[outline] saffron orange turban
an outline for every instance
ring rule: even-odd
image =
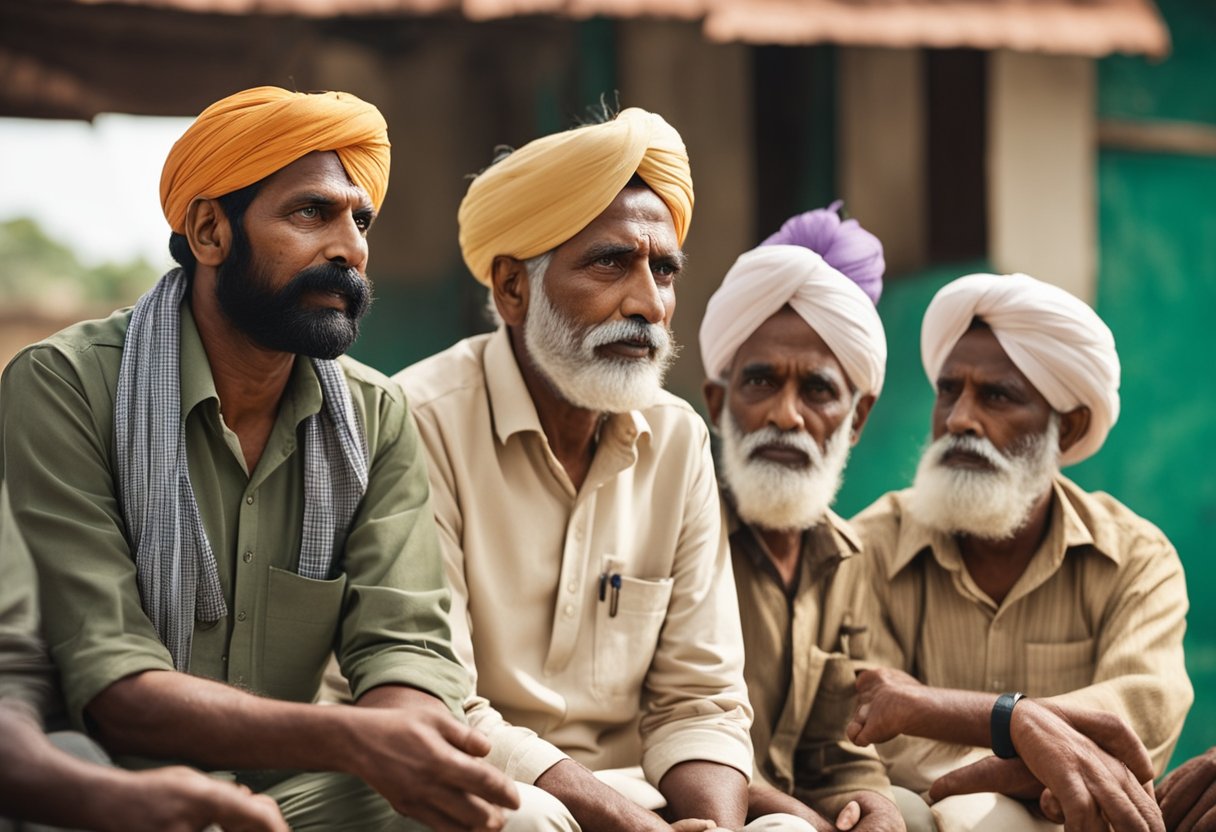
[[[390,153],[386,122],[377,108],[346,92],[295,93],[271,85],[238,92],[207,107],[171,149],[162,172],[160,192],[163,211],[173,231],[183,234],[188,205],[197,197],[216,198],[251,185],[313,151],[336,151],[349,178],[367,192],[377,210],[383,201],[388,184]]]
[[[922,361],[931,384],[935,384],[942,365],[976,317],[988,325],[1005,353],[1055,410],[1064,413],[1084,404],[1091,412],[1090,424],[1085,434],[1060,458],[1061,465],[1073,465],[1096,453],[1117,420],[1120,408],[1120,364],[1111,330],[1088,305],[1065,290],[1022,274],[1005,275],[975,274],[960,278],[944,286],[933,298],[924,316],[921,338]]]
[[[678,240],[682,245],[690,223],[693,205],[693,190],[687,153],[680,135],[659,115],[631,107],[609,122],[579,127],[532,141],[482,172],[472,182],[458,212],[459,240],[465,262],[476,279],[489,286],[494,257],[504,254],[522,260],[544,254],[576,235],[609,206],[635,173],[664,201],[672,215]]]

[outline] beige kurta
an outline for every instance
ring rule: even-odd
[[[1087,493],[1061,475],[1054,482],[1049,533],[1002,604],[997,605],[971,580],[952,537],[925,528],[903,512],[907,492],[889,493],[853,520],[870,560],[883,621],[874,644],[874,659],[909,672],[929,686],[996,692],[1015,691],[1115,713],[1126,719],[1146,746],[1160,775],[1178,738],[1193,696],[1183,659],[1183,638],[1188,601],[1182,566],[1173,547],[1161,531],[1105,493]],[[920,791],[928,782],[908,782],[899,759],[893,759],[892,781]],[[905,743],[905,753],[918,753]]]
[[[467,710],[471,723],[491,737],[491,760],[515,779],[529,784],[566,754],[594,770],[642,765],[652,785],[679,761],[708,759],[751,774],[750,710],[743,678],[743,646],[706,426],[686,403],[665,393],[650,409],[613,416],[603,423],[593,463],[582,487],[576,490],[550,448],[513,353],[505,328],[467,340],[398,374],[428,452],[434,506],[453,594],[452,621],[456,652],[475,675],[477,696]],[[610,584],[619,575],[619,594]]]
[[[885,769],[874,750],[859,748],[848,741],[845,732],[855,701],[854,679],[858,661],[866,658],[870,619],[869,594],[858,540],[848,523],[830,511],[824,522],[805,532],[794,587],[788,594],[756,531],[728,510],[732,559],[743,627],[748,691],[755,713],[752,732],[757,772],[776,788],[833,817],[839,806],[832,799],[864,788],[892,797]]]

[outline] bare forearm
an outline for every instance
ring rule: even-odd
[[[565,759],[547,769],[533,784],[560,800],[583,829],[594,829],[606,832],[628,832],[632,830],[668,830],[667,825],[656,814],[642,808],[597,779],[592,772],[573,760]]]
[[[746,777],[739,771],[729,766],[703,761],[687,761],[669,769],[657,786],[668,802],[667,814],[672,821],[689,818],[712,819],[720,827],[737,830],[745,824],[748,806],[748,785]]]
[[[342,706],[320,706],[266,699],[220,683],[174,672],[150,671],[121,679],[93,699],[86,712],[96,722],[101,740],[112,751],[163,759],[184,759],[204,768],[247,769],[279,768],[354,771],[350,756],[353,708]]]
[[[991,713],[997,698],[996,694],[952,689],[924,687],[910,691],[911,700],[902,717],[903,724],[901,733],[959,745],[986,747],[991,745]]]

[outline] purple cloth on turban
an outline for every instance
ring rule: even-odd
[[[817,209],[794,216],[785,222],[779,231],[767,238],[761,245],[797,245],[808,249],[820,255],[824,261],[857,284],[876,305],[882,293],[882,279],[885,269],[882,245],[876,236],[862,228],[856,219],[842,220],[837,212],[843,203],[838,200],[825,209]]]

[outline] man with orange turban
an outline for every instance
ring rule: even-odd
[[[928,794],[941,832],[1050,829],[1163,828],[1149,780],[1164,771],[1193,697],[1182,654],[1188,596],[1180,559],[1163,532],[1107,494],[1087,492],[1059,472],[1097,453],[1118,417],[1120,364],[1111,330],[1087,304],[1058,287],[1024,275],[975,274],[959,278],[938,291],[923,316],[921,358],[936,397],[931,419],[932,441],[922,456],[911,488],[886,495],[853,520],[872,568],[873,586],[881,610],[872,659],[889,666],[858,675],[859,706],[848,733],[860,745],[900,738],[883,749],[893,783]],[[1025,801],[1039,804],[1051,820],[1028,810]]]
[[[428,455],[433,501],[453,594],[452,621],[455,650],[475,677],[476,695],[466,706],[469,718],[491,741],[490,761],[521,783],[522,809],[512,821],[527,829],[654,830],[744,826],[752,757],[740,626],[705,425],[688,404],[662,390],[663,374],[674,353],[670,324],[694,198],[688,160],[680,135],[657,114],[629,108],[609,120],[538,139],[502,158],[474,179],[459,210],[460,242],[473,277],[489,287],[502,324],[493,334],[472,337],[400,373]],[[808,828],[803,820],[769,818],[767,828]]]
[[[385,195],[390,158],[385,121],[375,108],[346,93],[299,94],[266,86],[232,95],[205,110],[170,151],[160,191],[178,268],[168,273],[131,309],[69,328],[21,352],[6,369],[0,389],[0,444],[16,524],[28,541],[42,586],[45,637],[62,679],[68,717],[121,757],[181,761],[225,775],[274,798],[294,829],[499,828],[517,798],[509,781],[481,759],[489,746],[462,718],[469,680],[451,650],[444,582],[420,443],[397,385],[345,356],[369,301],[367,232]],[[356,705],[325,707],[311,704],[331,649],[355,693]]]

